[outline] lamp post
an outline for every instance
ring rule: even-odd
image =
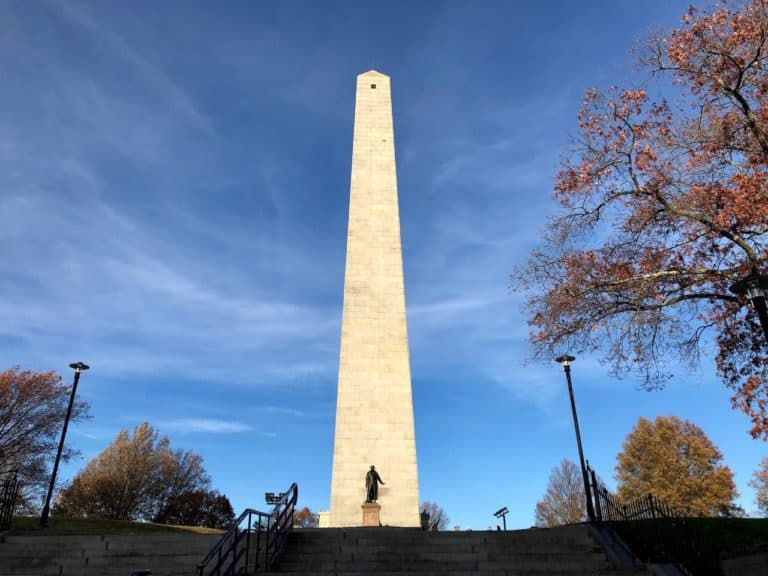
[[[507,507],[503,507],[495,512],[493,515],[497,518],[501,517],[503,522],[503,530],[505,531],[507,530],[506,523],[506,515],[507,515],[509,511]]]
[[[753,267],[751,274],[741,280],[735,282],[729,287],[730,291],[739,296],[745,296],[750,300],[752,307],[756,310],[767,342],[768,342],[768,311],[766,303],[766,293],[768,290],[768,276],[759,274],[757,268]]]
[[[276,505],[281,503],[286,497],[286,493],[281,493],[265,492],[265,498],[266,504],[271,505]]]
[[[566,376],[576,437],[585,493],[587,514],[590,521],[593,521],[595,518],[588,478],[585,464],[580,433],[571,378],[570,363],[574,361],[575,357],[568,355],[563,355],[556,358],[557,362],[562,365]]]
[[[72,409],[81,372],[89,369],[89,366],[80,361],[69,365],[75,371],[74,380],[71,392],[67,411],[54,465],[46,498],[39,522],[41,528],[48,528],[48,518],[50,510],[50,503],[55,483],[58,468],[64,444],[65,438]]]

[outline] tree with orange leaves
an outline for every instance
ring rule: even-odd
[[[744,298],[729,291],[731,285],[753,271],[768,274],[768,0],[726,1],[702,12],[691,7],[679,28],[650,38],[638,60],[651,73],[674,81],[659,88],[669,90],[669,98],[653,101],[643,88],[589,90],[579,115],[580,134],[556,179],[554,195],[563,209],[548,222],[543,246],[532,253],[527,264],[514,271],[513,278],[526,291],[534,357],[552,357],[563,352],[600,352],[614,375],[641,374],[645,388],[661,387],[681,361],[696,364],[702,351],[714,348],[718,374],[733,391],[732,405],[752,418],[752,437],[768,439],[768,350],[758,320]]]
[[[295,511],[293,517],[293,526],[301,528],[316,528],[318,525],[318,516],[306,506],[304,508]]]
[[[753,475],[748,484],[755,489],[755,500],[759,511],[764,517],[768,517],[768,457],[762,459],[757,470],[753,471]]]
[[[723,455],[700,428],[691,422],[675,416],[658,416],[652,421],[641,416],[625,440],[621,452],[617,455],[616,478],[618,482],[617,497],[625,504],[651,494],[671,508],[674,513],[686,516],[710,517],[738,515],[743,512],[733,502],[738,495],[733,479],[733,473],[724,463]]]
[[[50,477],[50,470],[65,418],[72,384],[62,382],[60,377],[53,371],[23,370],[17,366],[0,372],[0,483],[10,475],[17,474],[22,486],[20,508],[29,512],[39,512],[39,502],[45,494],[45,489]],[[88,418],[89,405],[77,396],[70,418],[73,423]],[[70,446],[65,444],[61,459],[66,462],[78,453]]]
[[[567,459],[563,459],[558,467],[553,468],[550,474],[545,494],[542,499],[536,502],[535,511],[535,525],[539,527],[552,527],[583,522],[587,520],[584,489],[583,477],[577,464]]]

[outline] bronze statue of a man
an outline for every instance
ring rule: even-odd
[[[366,502],[367,503],[375,502],[378,498],[378,483],[385,484],[375,469],[375,466],[371,465],[369,470],[366,475],[365,482],[367,495]]]

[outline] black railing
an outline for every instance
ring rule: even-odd
[[[686,519],[650,493],[629,502],[622,502],[602,484],[598,481],[595,471],[587,466],[591,481],[590,488],[594,502],[596,521],[611,530],[618,544],[622,545],[634,558],[646,563],[668,563],[676,565],[684,574],[695,576],[717,576],[721,574],[719,555],[716,550],[704,550],[697,543],[695,536]]]
[[[604,485],[598,482],[595,471],[588,467],[588,471],[591,477],[591,492],[594,499],[596,521],[618,521],[641,520],[678,517],[664,502],[650,494],[626,503],[620,502],[615,495],[611,494]]]
[[[198,576],[235,576],[245,573],[268,572],[278,558],[285,546],[286,541],[292,530],[294,512],[298,494],[298,487],[294,482],[270,513],[247,509],[239,516],[219,541],[197,566]]]
[[[19,487],[18,475],[14,473],[5,480],[0,488],[0,531],[8,530],[10,528]]]

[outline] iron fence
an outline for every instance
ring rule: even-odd
[[[651,493],[627,502],[622,501],[608,490],[597,478],[596,472],[587,465],[587,469],[590,477],[590,490],[594,499],[596,521],[612,531],[621,545],[640,561],[648,563],[672,563],[685,574],[692,576],[722,576],[718,550],[706,549],[698,544],[694,533],[685,518]]]
[[[10,528],[19,487],[18,475],[14,473],[13,476],[9,476],[3,483],[0,489],[0,531],[8,530]]]

